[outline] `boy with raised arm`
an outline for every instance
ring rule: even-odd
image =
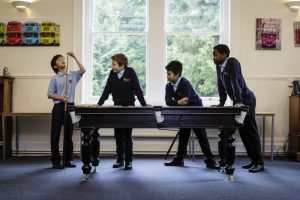
[[[73,161],[73,143],[72,138],[73,130],[73,126],[70,114],[65,111],[65,102],[68,105],[74,105],[75,93],[76,87],[82,76],[86,71],[84,67],[81,63],[77,58],[73,52],[69,52],[66,54],[75,59],[76,62],[80,69],[76,71],[70,71],[68,74],[66,67],[67,67],[65,59],[62,55],[58,54],[53,57],[51,61],[51,67],[56,74],[51,80],[48,89],[48,98],[52,99],[54,104],[52,111],[51,132],[51,155],[52,167],[55,169],[61,169],[64,167],[68,167],[72,168],[76,167]],[[61,129],[62,125],[67,126],[64,132],[63,153],[63,161],[61,164],[61,159],[59,151],[59,141]],[[65,116],[67,113],[67,124],[65,124]],[[67,94],[64,93],[67,91]]]

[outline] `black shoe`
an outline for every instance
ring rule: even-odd
[[[114,163],[113,168],[119,168],[123,166],[124,166],[124,162],[125,161],[117,160],[115,164]]]
[[[242,165],[243,170],[244,169],[249,169],[253,167],[254,165],[254,163],[252,162],[248,163],[250,164]]]
[[[67,161],[69,162],[65,162],[64,165],[65,167],[70,168],[75,168],[76,166],[73,161]]]
[[[220,168],[220,166],[213,160],[205,160],[206,166],[206,168],[217,170],[221,169]]]
[[[171,162],[165,163],[163,164],[166,166],[184,166],[184,161],[179,159],[174,158]]]
[[[257,173],[263,171],[264,171],[264,165],[256,164],[254,165],[252,165],[254,166],[250,168],[249,171],[251,173]]]
[[[63,169],[63,166],[60,164],[62,163],[57,162],[53,163],[53,164],[52,168],[55,169]]]
[[[132,168],[132,162],[128,162],[130,163],[126,163],[125,166],[125,170],[131,170]]]

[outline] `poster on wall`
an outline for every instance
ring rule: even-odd
[[[256,21],[256,50],[281,50],[281,28],[280,19],[274,18],[257,18]]]
[[[294,43],[295,47],[300,47],[300,22],[294,22]]]
[[[60,46],[60,26],[57,20],[49,19],[0,19],[0,47],[23,46]]]

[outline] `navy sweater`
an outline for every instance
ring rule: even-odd
[[[218,84],[218,88],[220,100],[220,104],[224,106],[227,96],[228,95],[233,102],[233,104],[239,103],[243,103],[245,105],[251,106],[255,105],[256,100],[254,95],[252,91],[247,87],[246,83],[242,74],[241,67],[239,62],[236,58],[230,57],[232,58],[229,58],[223,72],[221,72],[220,67],[216,66]]]
[[[112,94],[114,104],[117,105],[127,106],[130,105],[134,105],[135,99],[135,95],[136,95],[139,101],[142,106],[146,106],[146,103],[139,82],[138,78],[133,68],[127,67],[126,67],[123,75],[119,80],[117,73],[115,73],[111,70],[105,87],[101,97],[100,98],[98,102],[100,106],[104,104],[105,100],[107,100],[110,94]]]
[[[179,100],[185,97],[188,97],[189,102],[188,102],[187,106],[203,106],[202,101],[198,94],[195,91],[190,83],[186,78],[182,77],[175,92],[171,83],[169,83],[166,85],[165,94],[165,99],[166,105],[171,106],[178,106],[178,100]]]

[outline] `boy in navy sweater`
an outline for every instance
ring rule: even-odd
[[[255,119],[256,98],[253,92],[247,87],[246,83],[242,74],[241,67],[239,62],[236,58],[230,57],[230,50],[227,45],[219,44],[214,47],[213,54],[213,59],[216,66],[218,84],[218,88],[220,100],[219,106],[224,106],[226,100],[228,95],[233,102],[233,106],[241,106],[245,105],[250,107],[250,112],[246,116],[243,127],[239,129],[241,139],[246,149],[248,155],[251,161],[249,164],[241,166],[242,168],[247,169],[252,173],[264,171],[264,162],[262,158],[261,151],[261,147],[260,138],[258,133],[257,126]]]
[[[136,95],[142,107],[147,105],[143,95],[143,91],[141,89],[138,78],[133,68],[128,67],[128,59],[124,54],[120,53],[112,56],[112,70],[111,70],[105,87],[101,97],[98,102],[98,105],[101,106],[104,104],[105,100],[107,100],[110,94],[112,94],[113,100],[115,106],[134,106],[135,98]],[[125,155],[125,170],[132,170],[132,160],[133,155],[132,128],[114,128],[116,143],[117,160],[113,167],[114,168],[118,168],[124,166],[124,153]]]
[[[203,106],[202,101],[198,94],[195,91],[189,81],[185,78],[181,76],[182,72],[182,64],[178,61],[175,60],[170,62],[165,68],[167,71],[167,77],[169,82],[166,86],[165,95],[165,101],[168,106]],[[184,158],[187,153],[187,148],[189,137],[190,137],[191,129],[187,128],[180,128],[178,150],[176,155],[171,162],[165,164],[165,166],[184,166]],[[219,169],[219,167],[216,163],[213,155],[211,151],[209,143],[207,137],[206,130],[203,128],[193,128],[193,130],[198,139],[202,151],[206,157],[205,163],[207,168],[214,169]]]

